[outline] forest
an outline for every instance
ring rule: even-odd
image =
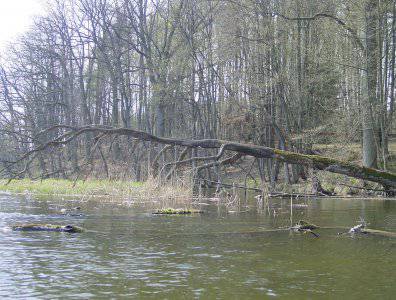
[[[315,171],[322,170],[376,182],[382,187],[396,189],[396,144],[391,139],[396,136],[394,111],[395,101],[396,1],[362,0],[223,0],[53,0],[48,3],[45,14],[36,18],[32,27],[9,46],[0,59],[0,178],[101,178],[144,181],[152,177],[161,177],[164,182],[184,177],[188,170],[208,182],[220,182],[231,173],[228,167],[233,167],[249,177],[274,186],[279,182],[293,184],[315,176]]]

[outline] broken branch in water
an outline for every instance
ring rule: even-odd
[[[396,238],[396,232],[391,232],[380,230],[366,228],[368,224],[363,220],[361,220],[360,224],[356,225],[349,229],[349,231],[341,233],[338,233],[338,235],[342,235],[349,234],[353,235],[358,234],[368,234],[386,237],[389,237]]]

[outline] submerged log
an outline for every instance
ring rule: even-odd
[[[340,233],[338,234],[340,235],[349,234],[353,236],[353,235],[360,234],[366,234],[379,236],[386,237],[396,238],[396,232],[391,232],[380,230],[366,228],[367,224],[363,221],[363,222],[351,228],[350,228],[348,232]]]
[[[273,198],[301,198],[316,197],[314,198],[324,197],[324,195],[311,193],[292,193],[276,192],[272,192],[268,194],[268,197]]]
[[[319,229],[320,227],[316,225],[303,220],[300,220],[296,225],[291,228],[296,229],[306,230],[308,229],[310,230]]]
[[[160,215],[178,215],[195,214],[200,214],[204,212],[199,210],[193,209],[181,209],[165,208],[167,209],[162,209],[158,210],[155,212],[153,212],[153,214]]]
[[[12,230],[17,231],[44,231],[57,232],[78,233],[83,232],[83,229],[80,227],[72,225],[63,225],[43,224],[25,224],[21,225],[18,225],[12,226]]]
[[[379,230],[365,228],[361,230],[362,233],[367,234],[379,236],[386,237],[396,238],[396,232],[391,232]]]
[[[297,231],[295,232],[309,233],[315,236],[315,237],[319,237],[319,235],[312,230],[319,229],[320,227],[314,224],[307,222],[303,220],[299,220],[297,224],[291,227],[290,226],[290,230]]]
[[[357,225],[349,229],[349,231],[342,233],[337,234],[339,235],[351,234],[352,236],[358,234],[363,234],[379,236],[383,237],[396,238],[396,232],[392,232],[380,230],[366,228],[366,223],[362,223]],[[321,227],[303,220],[299,220],[297,224],[289,228],[290,230],[298,232],[306,233],[310,233],[314,235],[315,237],[319,237],[319,235],[313,230],[320,229]],[[329,227],[326,228],[329,229]]]
[[[237,152],[243,155],[247,155],[259,158],[269,158],[276,159],[291,164],[297,164],[307,166],[317,170],[322,170],[378,183],[382,185],[388,191],[396,189],[396,174],[391,173],[384,171],[365,167],[345,161],[318,155],[313,155],[303,154],[251,144],[245,144],[215,139],[190,140],[184,139],[160,137],[141,131],[129,128],[118,128],[103,126],[93,126],[75,127],[63,125],[56,125],[40,133],[41,134],[61,129],[69,130],[64,134],[43,144],[21,156],[14,164],[31,157],[34,153],[39,152],[49,147],[65,145],[75,139],[82,134],[93,133],[104,135],[122,135],[132,137],[144,141],[150,141],[170,145],[174,145],[199,148],[206,148],[219,149],[219,156],[226,150]],[[9,166],[10,162],[6,164]]]

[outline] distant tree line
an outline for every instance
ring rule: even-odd
[[[228,0],[222,1],[184,0],[54,0],[49,2],[46,14],[36,19],[32,28],[11,45],[0,60],[0,159],[4,168],[24,153],[65,132],[64,127],[49,131],[44,130],[59,124],[73,127],[91,125],[133,128],[163,137],[198,139],[225,139],[310,154],[315,143],[338,143],[353,142],[361,144],[363,165],[387,169],[389,157],[389,136],[393,128],[395,93],[395,1],[363,0],[328,0],[324,1],[302,0]],[[177,148],[162,154],[158,145],[125,137],[101,138],[90,133],[60,147],[65,151],[46,150],[37,154],[21,167],[31,175],[67,176],[67,171],[76,172],[94,160],[100,162],[103,174],[116,173],[115,165],[125,166],[128,176],[140,180],[147,178],[158,153],[176,158],[182,155],[197,156],[196,149],[186,153]],[[301,166],[284,164],[271,159],[260,159],[257,164],[264,180],[274,181],[280,172],[288,182],[296,182],[303,174]]]

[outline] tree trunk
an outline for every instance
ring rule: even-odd
[[[377,166],[377,147],[375,136],[376,132],[375,125],[373,121],[373,112],[372,110],[376,102],[377,80],[377,58],[378,52],[377,29],[378,25],[377,12],[378,0],[368,0],[365,7],[366,17],[366,70],[367,72],[365,80],[367,84],[365,87],[365,94],[363,98],[362,116],[363,144],[362,154],[363,158],[363,164],[365,167],[374,168]]]

